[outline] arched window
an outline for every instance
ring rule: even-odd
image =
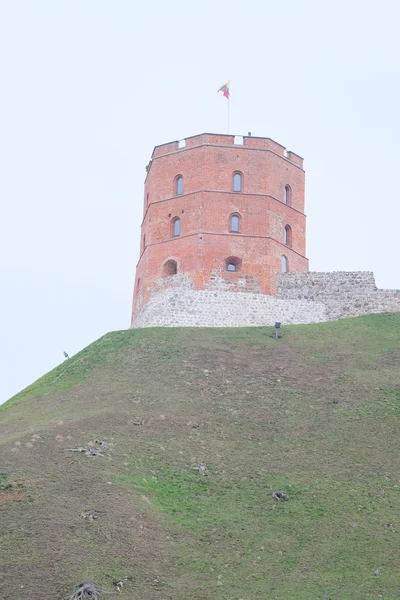
[[[169,276],[176,275],[177,273],[177,262],[174,260],[170,259],[165,262],[163,266],[163,272],[164,276]]]
[[[286,225],[284,231],[284,244],[290,247],[291,247],[292,243],[292,234],[291,227],[288,225]]]
[[[226,264],[226,270],[231,272],[235,272],[240,270],[242,263],[241,259],[237,257],[228,257],[225,262]]]
[[[238,232],[241,230],[239,229],[240,223],[240,218],[238,214],[232,214],[230,218],[230,231],[233,232]]]
[[[233,176],[233,191],[236,192],[241,192],[242,190],[242,174],[238,172],[235,172]]]
[[[172,237],[176,237],[180,236],[180,230],[181,232],[180,223],[180,219],[177,217],[173,219],[172,224]]]
[[[284,273],[288,272],[289,271],[288,260],[286,256],[282,254],[281,259],[281,272]]]
[[[292,204],[291,203],[291,189],[289,185],[286,185],[284,191],[284,203],[288,205]]]
[[[145,249],[146,245],[146,236],[144,233],[143,238],[143,250]]]
[[[183,194],[183,177],[180,175],[178,175],[175,180],[175,193],[176,195],[180,195]]]

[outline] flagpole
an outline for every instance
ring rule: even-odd
[[[229,88],[230,84],[230,81],[229,81],[223,85],[218,89],[217,93],[222,92],[224,97],[228,100],[227,125],[228,134],[229,134],[230,126],[230,92]]]
[[[228,133],[229,135],[230,125],[230,81],[227,83],[229,84],[228,101]]]

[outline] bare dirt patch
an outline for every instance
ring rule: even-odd
[[[23,496],[21,492],[13,490],[7,491],[0,490],[0,504],[3,504],[12,502],[16,502],[21,500]]]

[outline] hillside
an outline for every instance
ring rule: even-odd
[[[270,328],[228,329],[147,329],[109,333],[30,386],[0,408],[1,442],[0,508],[1,512],[0,553],[3,575],[2,600],[63,600],[84,580],[118,595],[116,583],[122,580],[121,598],[140,600],[261,600],[399,599],[398,567],[400,523],[399,445],[400,413],[400,314],[387,314],[313,325],[284,327],[282,339],[273,340]],[[285,501],[274,500],[271,493],[282,490],[289,498]],[[95,456],[72,450],[94,448]]]

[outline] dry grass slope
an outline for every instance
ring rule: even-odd
[[[280,340],[271,339],[269,329],[154,329],[117,332],[106,335],[11,399],[1,410],[0,555],[4,577],[1,597],[5,600],[63,600],[82,582],[90,581],[103,590],[118,592],[127,599],[222,600],[281,600],[398,598],[398,565],[400,497],[398,432],[400,424],[400,315],[387,314],[315,325],[286,327]],[[281,489],[289,498],[279,503],[270,494]]]

